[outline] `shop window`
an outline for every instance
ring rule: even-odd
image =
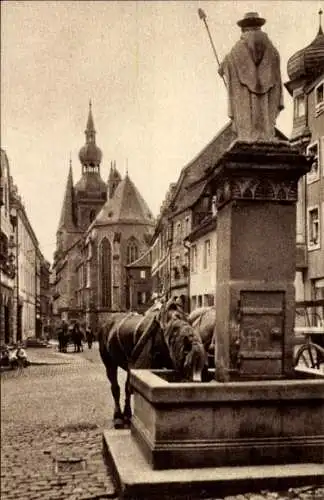
[[[309,207],[308,210],[308,249],[311,250],[320,248],[320,224],[319,207]]]
[[[311,170],[307,173],[307,182],[310,183],[317,181],[319,178],[319,142],[317,141],[308,146],[307,149],[307,155],[311,156],[312,158]]]
[[[146,271],[144,270],[140,270],[140,278],[142,279],[146,279]]]

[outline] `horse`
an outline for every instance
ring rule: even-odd
[[[189,322],[200,336],[205,349],[208,354],[209,359],[214,357],[215,343],[216,338],[215,337],[216,310],[215,306],[211,306],[207,307],[201,307],[196,309],[189,314],[188,319]]]
[[[130,400],[131,396],[130,373],[130,368],[174,368],[181,379],[190,380],[201,380],[203,373],[207,368],[207,357],[201,340],[187,320],[185,320],[175,305],[169,302],[157,313],[141,315],[132,312],[126,313],[113,313],[104,326],[99,329],[98,335],[100,356],[105,366],[108,379],[110,383],[114,404],[113,424],[116,429],[130,426],[132,414]],[[125,402],[123,412],[120,405],[120,388],[118,384],[118,366],[128,372],[125,387]]]

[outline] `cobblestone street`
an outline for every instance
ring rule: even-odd
[[[54,347],[46,350],[28,350],[31,360],[48,363],[31,366],[21,372],[3,372],[1,378],[1,500],[97,500],[117,497],[102,456],[102,431],[111,426],[112,410],[110,391],[104,368],[99,358],[98,348],[96,344],[93,350],[78,354],[71,353],[63,354],[56,353]],[[266,492],[227,497],[226,500],[262,500],[266,499],[315,500],[324,500],[324,488],[306,487],[285,492]]]

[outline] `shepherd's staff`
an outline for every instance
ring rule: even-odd
[[[206,19],[207,16],[206,15],[204,11],[200,8],[198,10],[198,14],[200,18],[201,19],[202,19],[205,25],[211,44],[219,69],[220,68],[220,64],[216,50],[210,32]],[[226,82],[223,75],[220,76],[222,77],[225,87],[227,87]]]

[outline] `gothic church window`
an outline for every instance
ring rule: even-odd
[[[112,258],[111,245],[108,239],[104,238],[100,245],[100,249],[99,253],[100,257],[99,274],[100,278],[101,298],[101,306],[107,308],[111,308],[111,283],[112,273],[111,268]]]
[[[138,258],[138,246],[136,241],[135,238],[131,238],[127,245],[127,264],[129,264],[137,260]]]

